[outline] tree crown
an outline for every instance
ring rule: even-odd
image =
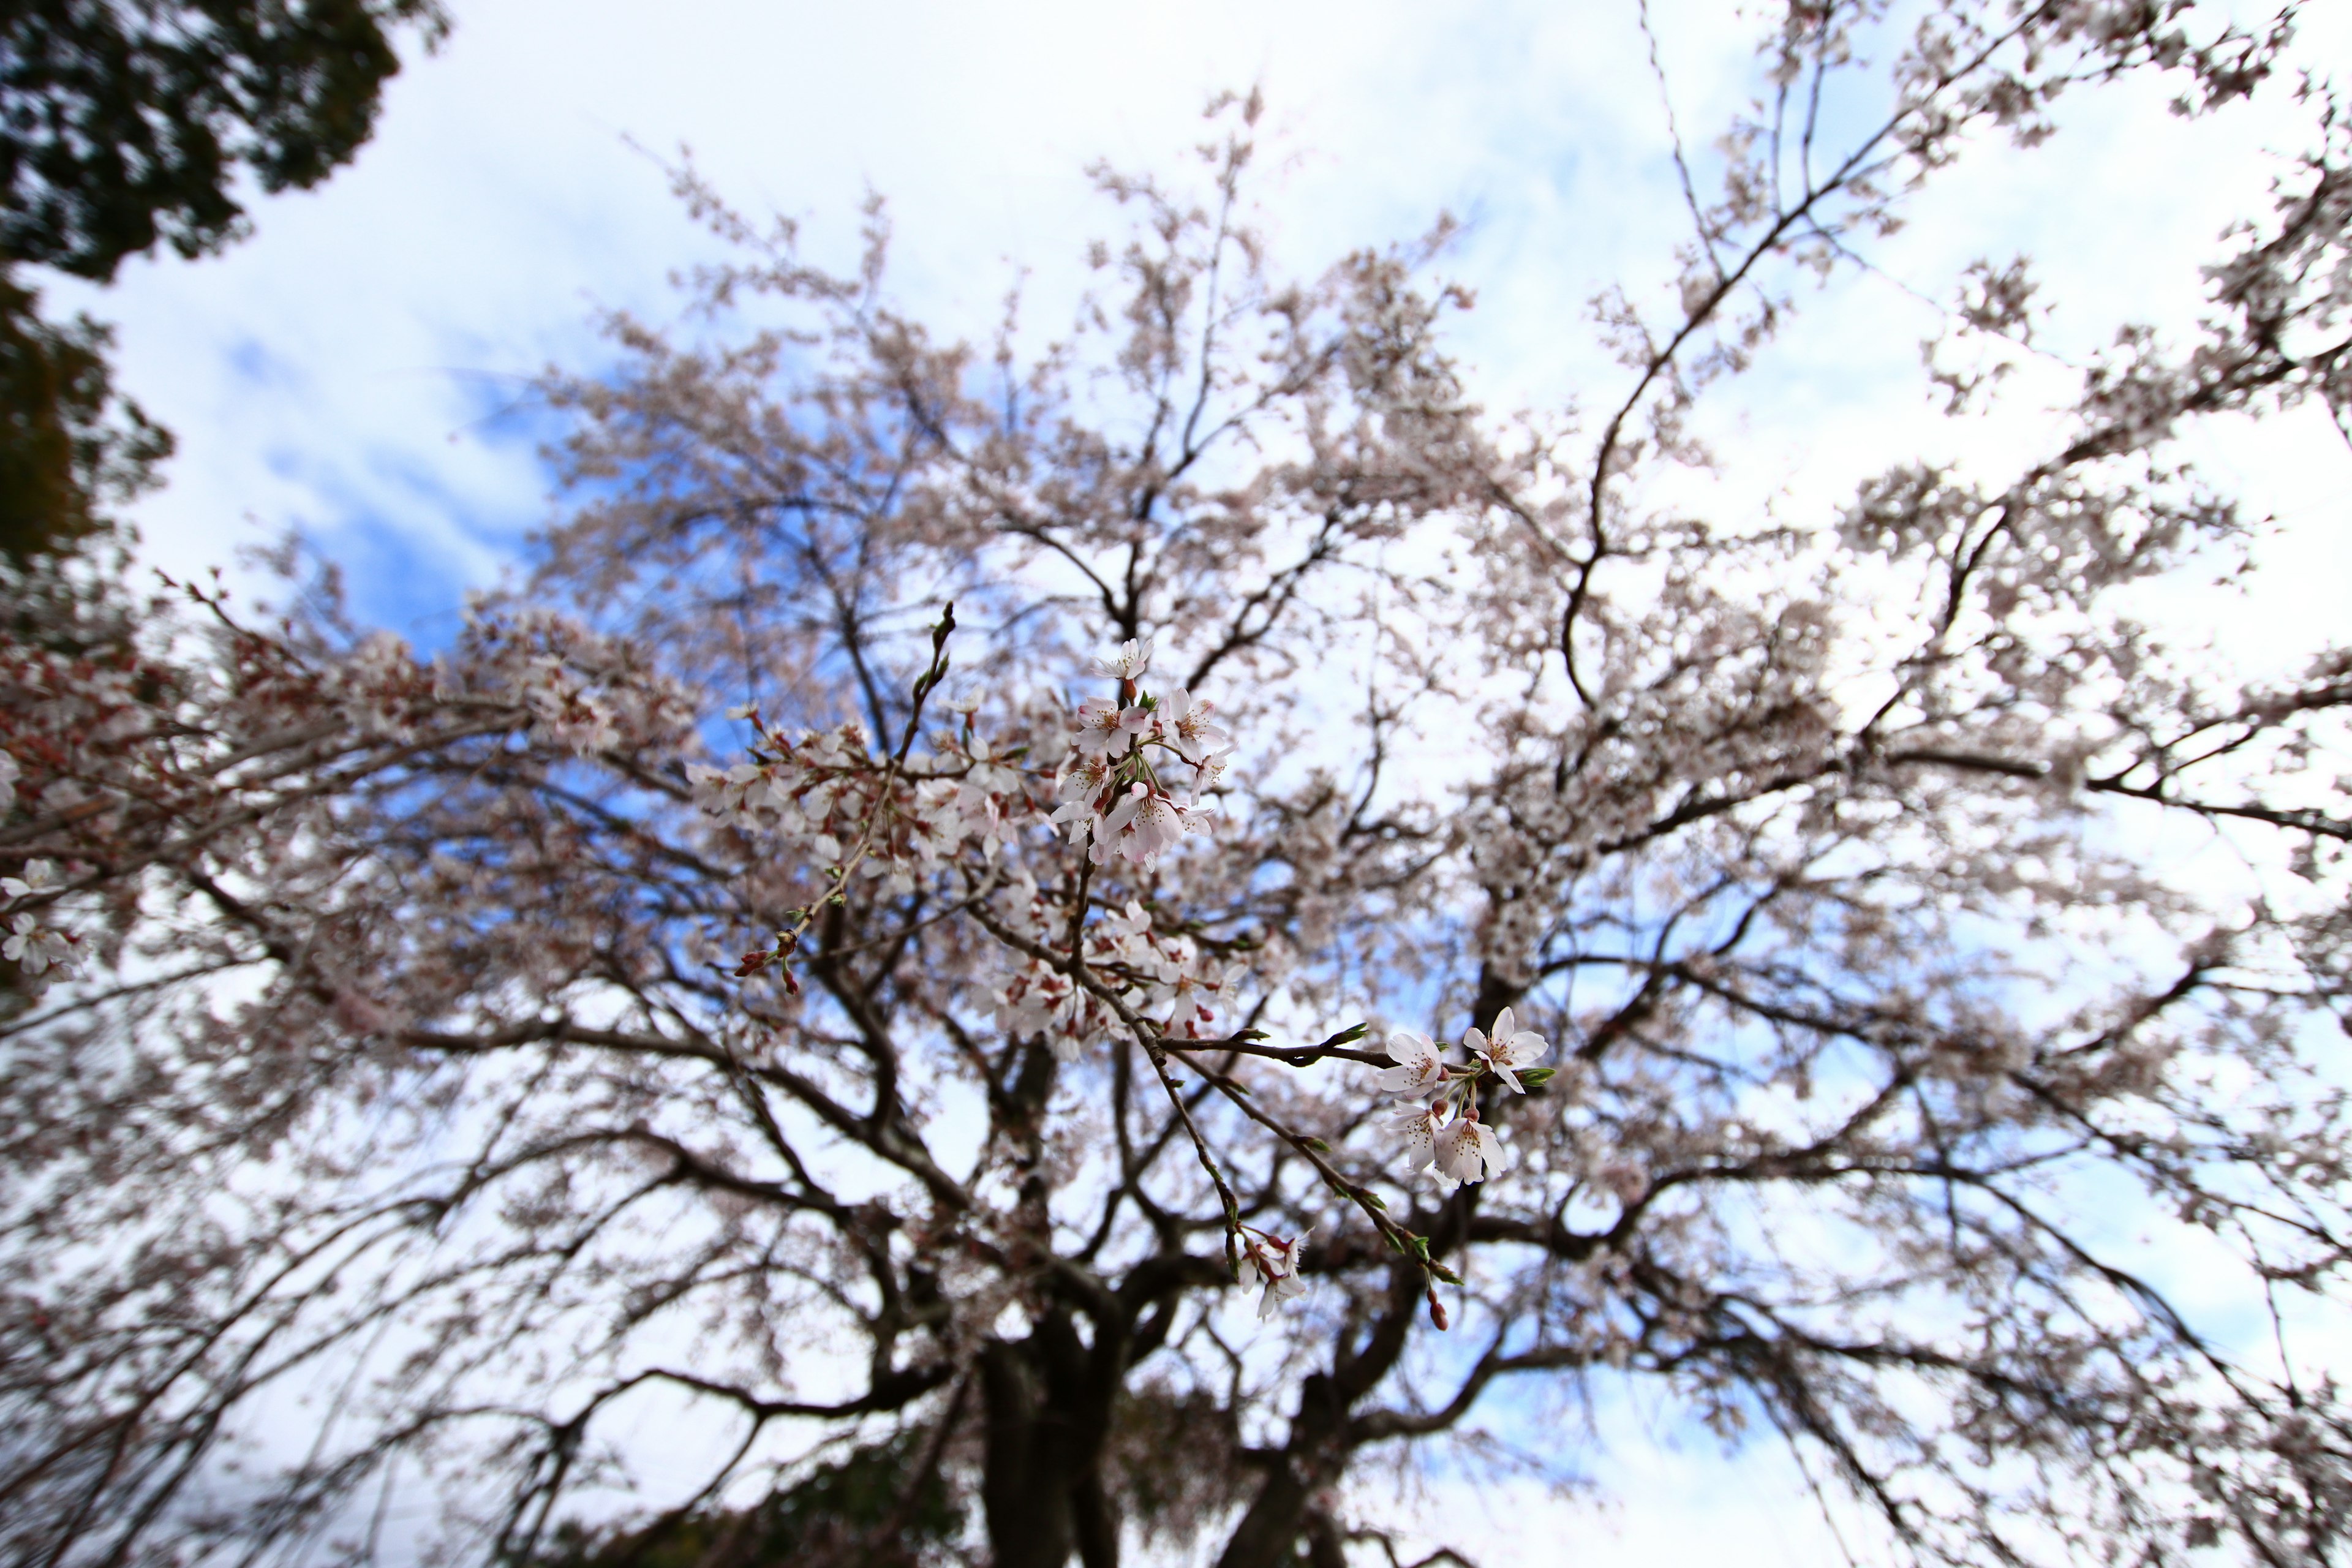
[[[400,25],[418,26],[432,41],[446,29],[437,0],[187,0],[163,5],[81,4],[75,0],[37,0],[12,6],[0,29],[0,255],[107,282],[125,258],[165,242],[188,258],[217,249],[242,233],[243,208],[231,189],[241,168],[268,191],[313,185],[352,157],[371,134],[383,83],[400,68],[392,36]]]
[[[1133,226],[1067,336],[1039,353],[940,342],[890,301],[878,211],[862,265],[837,274],[679,180],[741,258],[696,279],[699,342],[618,317],[612,374],[550,380],[572,496],[527,587],[482,599],[437,658],[344,624],[327,589],[273,626],[201,590],[147,602],[65,568],[18,579],[35,635],[5,644],[8,954],[25,977],[0,1091],[9,1162],[0,1533],[48,1563],[394,1553],[375,1497],[415,1485],[453,1546],[505,1562],[756,1561],[764,1550],[1046,1566],[1217,1534],[1222,1568],[1443,1545],[1444,1521],[1399,1517],[1370,1467],[1441,1443],[1492,1471],[1482,1438],[1626,1382],[1664,1388],[1723,1433],[1773,1428],[1919,1562],[2162,1560],[2227,1536],[2266,1562],[2324,1562],[2341,1548],[2352,1425],[2281,1296],[2332,1305],[2348,1240],[2341,1089],[2326,1051],[2347,1016],[2352,655],[2328,645],[2289,679],[2244,677],[2134,622],[2123,590],[2240,547],[2262,528],[2165,455],[2192,421],[2317,401],[2344,416],[2347,149],[2338,120],[2220,267],[2204,336],[2180,352],[2130,333],[2005,473],[1897,455],[1832,516],[1696,515],[1662,496],[1698,452],[1687,412],[1790,324],[1801,281],[1880,232],[1976,128],[2021,132],[2065,84],[2173,69],[2189,110],[2259,88],[2280,37],[2100,7],[1930,8],[1896,58],[1886,116],[1829,159],[1802,108],[1880,14],[1802,5],[1764,42],[1764,106],[1737,125],[1665,316],[1603,301],[1628,374],[1589,422],[1490,416],[1444,346],[1453,290],[1424,244],[1353,253],[1306,279],[1276,276],[1250,222],[1255,100],[1225,101],[1197,184],[1102,175]],[[2122,1202],[2275,1315],[2276,1349],[2203,1325],[2105,1226]],[[225,1478],[219,1454],[287,1389],[332,1381],[314,1441]],[[2233,835],[2258,897],[2215,888],[2144,845],[2179,828]],[[1957,343],[1999,343],[2026,279],[1985,267],[1954,314]],[[614,1498],[661,1468],[694,1478],[612,1531]]]

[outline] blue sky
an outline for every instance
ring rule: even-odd
[[[549,504],[524,392],[541,368],[597,363],[591,313],[604,306],[668,316],[668,272],[709,249],[667,193],[660,162],[682,147],[742,207],[794,215],[817,256],[847,258],[868,188],[891,201],[898,297],[948,331],[983,332],[1023,268],[1035,321],[1051,324],[1076,294],[1084,240],[1117,224],[1082,175],[1090,159],[1166,170],[1201,133],[1199,109],[1217,88],[1265,85],[1277,174],[1265,184],[1279,258],[1307,271],[1356,246],[1410,237],[1444,210],[1471,221],[1447,268],[1479,292],[1456,337],[1491,407],[1605,400],[1616,381],[1585,322],[1585,301],[1605,282],[1663,283],[1683,221],[1633,5],[1617,0],[1446,5],[1214,4],[1150,11],[1054,3],[991,7],[565,0],[460,3],[450,42],[393,83],[376,141],[322,190],[256,201],[257,237],[215,259],[137,263],[89,308],[120,323],[124,381],[182,438],[170,488],[137,513],[158,562],[194,569],[295,525],[371,569],[362,603],[393,624],[442,615],[462,584],[489,580]],[[2168,122],[2157,84],[2065,104],[2066,134],[2034,157],[1991,146],[1938,181],[1910,227],[1876,249],[1889,279],[1845,279],[1815,300],[1713,431],[1765,481],[1827,503],[1923,421],[1914,348],[1935,317],[1895,281],[1935,297],[1971,255],[2028,250],[2053,278],[2053,342],[2080,354],[2132,316],[2186,321],[2214,234],[2260,185],[2259,148],[2293,127]],[[1746,28],[1727,5],[1675,0],[1654,10],[1685,132],[1701,145],[1744,89]],[[2285,486],[2292,502],[2340,487],[2342,463]]]
[[[256,201],[257,236],[216,259],[133,263],[104,294],[59,286],[55,297],[118,323],[123,383],[181,440],[169,487],[136,510],[155,563],[190,572],[299,527],[350,569],[360,611],[429,645],[447,634],[463,588],[494,581],[551,506],[527,385],[543,367],[597,365],[596,310],[671,315],[670,270],[710,253],[668,192],[659,161],[688,144],[711,182],[745,209],[793,215],[818,258],[846,259],[869,187],[892,204],[899,301],[950,332],[983,333],[1024,267],[1034,321],[1053,324],[1075,300],[1086,240],[1118,225],[1082,172],[1097,156],[1132,169],[1171,169],[1201,134],[1201,106],[1218,89],[1265,87],[1277,173],[1264,187],[1280,263],[1310,271],[1353,247],[1412,237],[1445,209],[1471,222],[1445,269],[1479,293],[1455,342],[1492,408],[1608,402],[1622,383],[1588,328],[1585,301],[1607,281],[1663,285],[1684,220],[1632,0],[1206,3],[1147,9],[1050,0],[992,6],[697,0],[451,0],[455,34],[392,85],[377,139],[320,191]],[[2079,359],[2130,319],[2189,329],[2218,229],[2262,204],[2266,149],[2299,140],[2292,117],[2243,110],[2196,127],[2170,120],[2155,84],[2065,101],[2060,139],[2033,155],[1986,146],[1931,188],[1909,227],[1873,251],[1888,278],[1845,278],[1814,298],[1748,385],[1706,413],[1728,490],[1801,510],[1831,508],[1858,476],[1916,451],[1989,455],[2012,445],[2072,384],[2053,364],[2010,415],[1954,429],[1928,418],[1916,351],[1936,315],[1906,289],[1940,297],[1972,256],[2034,254],[2059,304],[2045,331],[2059,353]],[[1639,1441],[1597,1473],[1624,1494],[1609,1516],[1534,1500],[1482,1516],[1496,1562],[1574,1535],[1579,1563],[1703,1563],[1736,1548],[1750,1568],[1837,1560],[1792,1468],[1770,1451],[1727,1462],[1702,1436],[1675,1449]],[[2275,594],[2236,613],[2157,600],[2249,647],[2301,642],[2352,582],[2352,460],[2316,416],[2205,437],[2198,458],[2287,521]],[[1653,9],[1681,124],[1703,142],[1743,92],[1746,25],[1727,4],[1664,0]],[[2352,7],[2331,8],[2305,30],[2306,58],[2352,59]],[[1661,1432],[1656,1418],[1610,1412],[1620,1430]]]

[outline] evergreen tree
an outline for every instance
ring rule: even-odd
[[[171,448],[168,436],[111,391],[105,356],[110,335],[85,318],[62,326],[39,318],[37,293],[15,274],[26,263],[109,283],[125,258],[166,243],[186,258],[217,251],[248,229],[234,184],[248,171],[266,191],[313,186],[352,158],[373,132],[383,82],[400,68],[393,37],[401,26],[417,26],[434,42],[447,26],[436,0],[183,0],[175,4],[19,0],[0,11],[0,548],[13,557],[64,547],[98,528],[105,507],[152,480],[153,466]]]

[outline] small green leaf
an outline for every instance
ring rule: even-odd
[[[1325,1039],[1315,1049],[1319,1050],[1328,1050],[1354,1043],[1366,1037],[1370,1030],[1369,1022],[1360,1022]]]
[[[1330,1147],[1325,1141],[1316,1137],[1308,1137],[1301,1141],[1302,1146],[1315,1152],[1326,1154],[1330,1153]]]
[[[1556,1075],[1557,1068],[1543,1068],[1525,1070],[1518,1075],[1523,1085],[1530,1089],[1541,1087]]]
[[[1385,1213],[1387,1206],[1384,1200],[1377,1192],[1367,1192],[1364,1195],[1364,1199],[1373,1207]]]

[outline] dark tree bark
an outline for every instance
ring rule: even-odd
[[[995,1568],[1062,1568],[1075,1551],[1085,1568],[1116,1568],[1120,1523],[1102,1474],[1111,1413],[1125,1369],[1126,1325],[1096,1326],[1094,1344],[1083,1342],[1071,1311],[1058,1307],[1044,1314],[1027,1340],[992,1342],[982,1356],[985,1451],[982,1499]]]

